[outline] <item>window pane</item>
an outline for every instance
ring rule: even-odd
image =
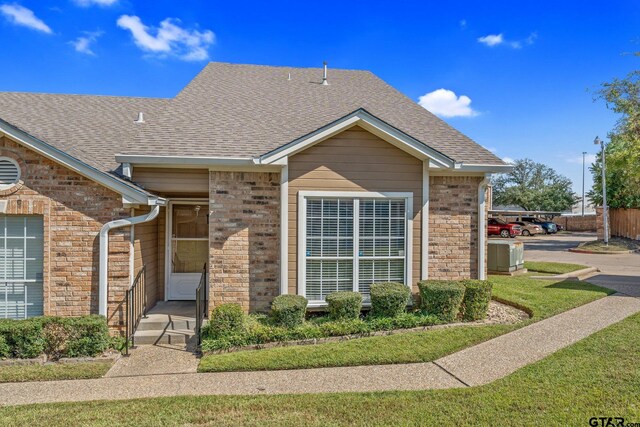
[[[208,238],[207,206],[193,205],[174,205],[172,208],[172,236],[175,238]]]
[[[323,203],[322,210],[322,214],[324,218],[331,217],[336,218],[338,215],[338,201],[336,200],[331,200],[323,199],[322,202]]]
[[[43,260],[43,217],[36,216],[0,215],[0,317],[7,318],[22,319],[28,317],[43,315],[43,286],[42,282]]]
[[[319,199],[311,199],[307,200],[307,217],[321,218],[322,214],[322,201]]]
[[[340,290],[353,290],[353,264],[352,260],[307,260],[306,271],[306,297],[310,300],[324,300],[328,294]]]

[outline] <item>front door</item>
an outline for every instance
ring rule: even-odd
[[[168,282],[168,300],[194,300],[196,289],[199,283],[204,266],[208,260],[209,254],[208,231],[209,233],[207,203],[181,203],[177,202],[169,204],[169,222],[170,237],[168,241],[168,259],[170,260]]]

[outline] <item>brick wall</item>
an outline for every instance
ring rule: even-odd
[[[99,231],[104,223],[115,219],[129,216],[129,211],[123,208],[120,195],[21,146],[5,137],[0,137],[0,155],[15,159],[20,166],[22,181],[18,186],[0,193],[0,200],[8,200],[6,214],[24,214],[42,215],[44,222],[44,257],[43,278],[45,315],[76,316],[98,312],[98,281]],[[121,309],[119,305],[129,284],[129,229],[116,229],[110,233],[109,304],[109,323],[113,328],[120,323]]]
[[[279,293],[279,264],[280,194],[278,173],[246,172],[212,172],[210,174],[210,291],[209,296],[211,309],[221,303],[232,302],[239,303],[245,311],[267,311],[272,300]]]
[[[429,228],[429,279],[454,279],[477,278],[478,274],[477,262],[478,258],[478,186],[483,177],[467,176],[430,176]]]
[[[597,231],[596,214],[588,214],[584,216],[565,216],[555,217],[552,221],[563,226],[566,231]]]

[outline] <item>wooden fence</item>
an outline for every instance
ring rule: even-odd
[[[610,214],[609,225],[610,223],[610,235],[615,236],[624,237],[636,240],[640,240],[640,209],[622,209],[618,208],[609,210]]]

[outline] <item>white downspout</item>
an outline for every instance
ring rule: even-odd
[[[478,249],[478,279],[482,280],[486,279],[485,261],[486,253],[486,224],[487,220],[485,215],[486,211],[486,189],[491,175],[486,173],[484,179],[479,183],[478,190],[478,240],[479,244]]]
[[[160,205],[155,205],[148,214],[139,216],[115,220],[104,224],[99,234],[100,238],[99,247],[99,314],[107,317],[108,293],[108,256],[109,238],[108,234],[110,230],[151,221],[158,216],[160,209]]]

